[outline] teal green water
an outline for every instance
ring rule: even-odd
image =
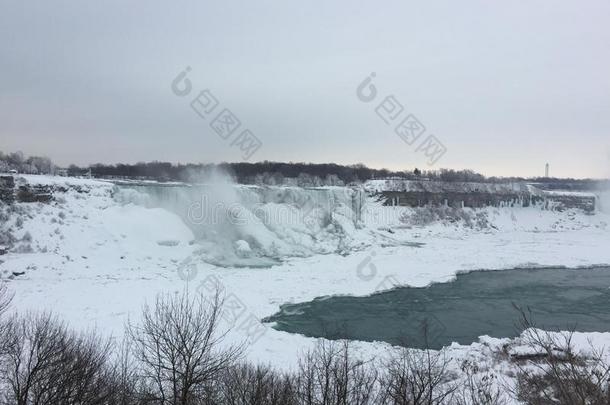
[[[425,288],[400,288],[364,297],[339,296],[318,298],[310,302],[283,305],[278,313],[265,319],[264,322],[275,322],[274,329],[316,337],[324,337],[332,339],[344,338],[368,341],[383,341],[403,346],[440,348],[455,341],[464,344],[470,344],[483,334],[498,337],[513,337],[519,334],[519,314],[514,305],[530,309],[536,326],[551,330],[610,331],[610,267],[581,269],[521,269],[497,271],[480,271],[457,275],[455,282],[434,284]]]

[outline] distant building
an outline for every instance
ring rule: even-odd
[[[545,178],[548,178],[549,176],[549,163],[546,163],[545,168]]]

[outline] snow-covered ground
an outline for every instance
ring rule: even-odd
[[[207,223],[194,223],[189,206],[169,208],[139,191],[120,189],[107,182],[26,175],[25,182],[69,186],[66,192],[56,192],[53,203],[16,204],[10,211],[4,206],[7,220],[0,224],[2,233],[10,230],[18,241],[13,252],[0,257],[0,273],[15,295],[12,308],[22,311],[29,309],[54,311],[76,328],[89,329],[94,328],[117,337],[122,335],[125,322],[138,317],[141,306],[160,292],[178,292],[185,289],[205,291],[215,283],[222,284],[231,309],[225,313],[225,326],[231,326],[229,342],[247,342],[249,359],[285,368],[294,367],[297,355],[314,344],[315,339],[278,331],[263,325],[257,320],[275,313],[283,303],[307,301],[320,296],[341,294],[364,295],[396,285],[425,286],[431,283],[451,281],[458,271],[540,266],[584,267],[610,264],[610,216],[602,211],[589,216],[579,211],[553,212],[535,208],[489,208],[483,211],[487,220],[494,227],[470,228],[460,223],[438,223],[423,227],[410,226],[399,218],[414,211],[403,207],[386,207],[368,198],[359,222],[348,204],[353,198],[335,198],[331,219],[306,207],[298,194],[288,194],[294,199],[263,197],[260,190],[246,190],[224,194],[214,189],[215,202],[224,198],[244,207],[237,215],[246,215],[247,221],[236,221],[214,228],[214,232],[202,232]],[[469,346],[453,345],[448,352],[457,359],[481,357],[507,343],[506,339],[483,338]],[[271,213],[307,209],[307,216],[315,219],[314,224],[299,220],[283,223]],[[382,356],[389,344],[357,342],[354,348],[364,356]],[[223,266],[209,254],[223,245],[231,252]],[[232,264],[254,263],[264,255],[272,256],[274,266],[243,267]],[[610,343],[610,334],[582,334],[584,340],[593,336],[599,344]]]

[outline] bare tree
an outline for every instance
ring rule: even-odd
[[[603,352],[595,349],[590,342],[590,352],[586,355],[577,353],[572,342],[574,331],[560,332],[555,333],[541,330],[536,327],[532,319],[531,311],[517,308],[520,312],[525,343],[533,348],[538,354],[515,360],[519,370],[517,378],[516,397],[520,400],[533,405],[610,405],[610,367]]]
[[[9,292],[8,288],[4,282],[0,282],[0,319],[5,312],[6,312],[9,307],[11,303],[13,298],[13,293]]]
[[[464,361],[460,367],[465,377],[461,385],[461,389],[457,390],[454,399],[455,405],[503,405],[507,403],[507,398],[503,389],[504,384],[500,383],[495,374],[487,372],[481,372],[478,364],[471,361]]]
[[[399,355],[392,358],[385,364],[386,372],[381,382],[381,398],[379,403],[397,405],[434,405],[450,403],[456,388],[451,382],[452,379],[448,371],[448,361],[443,352],[437,352],[428,349],[424,350],[406,349],[401,350]]]
[[[138,404],[139,396],[146,396],[147,390],[138,377],[138,372],[135,361],[132,354],[131,339],[124,338],[121,343],[115,346],[115,353],[114,353],[111,371],[109,375],[109,384],[112,388],[112,394],[108,404],[119,405],[129,405]]]
[[[49,314],[37,314],[29,313],[24,316],[14,316],[7,321],[6,349],[2,357],[0,372],[3,387],[8,389],[3,394],[6,403],[21,405],[38,404],[105,404],[112,389],[109,385],[109,372],[108,361],[111,344],[92,333],[77,335],[69,331],[65,325]]]
[[[183,405],[210,402],[217,383],[222,373],[239,359],[242,353],[241,346],[231,346],[222,350],[219,346],[227,334],[218,332],[223,301],[218,290],[212,297],[196,296],[192,298],[186,293],[174,296],[168,295],[158,295],[153,308],[147,305],[143,308],[141,325],[129,324],[127,328],[128,334],[133,342],[133,351],[142,382],[150,390],[148,398],[162,404]]]
[[[3,385],[7,386],[10,391],[4,399],[6,403],[15,403],[19,405],[25,405],[31,403],[35,388],[39,390],[45,383],[47,373],[54,368],[59,367],[62,355],[61,350],[65,343],[66,336],[62,327],[49,314],[41,315],[29,314],[22,318],[14,316],[7,321],[6,342],[6,351],[2,363],[2,377]]]
[[[243,363],[236,366],[229,368],[224,374],[222,381],[221,392],[221,403],[228,405],[298,405],[294,384],[294,377],[281,374],[268,367],[262,366],[254,366],[247,363]]]
[[[296,378],[296,387],[299,403],[307,405],[361,405],[373,403],[373,398],[377,376],[373,368],[368,366],[368,363],[352,358],[348,341],[330,342],[322,340],[318,344],[315,349],[306,353],[299,361],[299,372]]]
[[[12,293],[9,292],[6,284],[0,281],[0,358],[4,356],[8,347],[9,330],[10,330],[9,323],[5,318],[4,320],[4,315],[8,309],[12,301],[13,297]]]

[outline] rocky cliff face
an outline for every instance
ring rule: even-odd
[[[46,203],[53,199],[53,193],[56,191],[60,191],[65,192],[67,188],[50,185],[30,184],[19,178],[18,177],[17,182],[13,176],[0,176],[0,202],[10,204],[16,201],[25,203],[38,202]]]
[[[30,185],[20,185],[17,190],[16,197],[19,202],[31,203],[32,202],[50,202],[53,198],[53,194],[54,190],[52,186],[42,185],[38,185],[34,186]]]
[[[0,201],[6,203],[12,203],[14,200],[14,190],[15,184],[13,176],[0,176]]]
[[[594,212],[596,207],[596,196],[590,193],[563,191],[546,191],[525,183],[509,183],[505,184],[483,183],[450,183],[429,181],[423,182],[406,181],[397,185],[391,184],[392,188],[373,191],[372,195],[380,195],[385,205],[396,206],[422,207],[427,206],[448,206],[456,208],[468,207],[473,208],[512,206],[526,207],[537,205],[543,208],[560,211],[567,209],[580,209],[586,212]]]

